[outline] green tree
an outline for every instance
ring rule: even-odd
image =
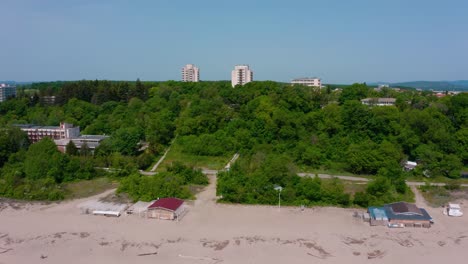
[[[19,151],[27,149],[29,145],[29,141],[26,134],[16,127],[8,127],[4,128],[0,128],[0,169],[8,159],[10,155]]]
[[[63,168],[67,162],[66,157],[61,154],[57,149],[57,147],[53,141],[49,138],[45,138],[40,141],[36,143],[31,145],[26,153],[26,158],[24,162],[24,171],[27,178],[32,180],[36,180],[44,178],[48,176],[52,177],[57,182],[61,182],[63,179]]]
[[[66,154],[70,155],[71,156],[75,156],[79,154],[78,148],[76,146],[73,141],[69,140],[71,141],[66,145]]]
[[[80,155],[86,157],[90,156],[92,154],[91,151],[91,150],[86,142],[82,143],[80,150]]]

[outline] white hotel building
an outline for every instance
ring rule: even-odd
[[[199,68],[192,64],[186,64],[182,69],[182,81],[185,82],[199,82]]]
[[[322,87],[321,79],[316,77],[312,77],[314,78],[301,78],[293,79],[291,83],[293,85],[297,84],[298,85],[303,85],[311,87]]]
[[[249,65],[236,65],[234,70],[232,71],[231,76],[231,83],[233,88],[237,85],[243,85],[252,81],[253,81],[253,72],[254,71],[250,70]]]
[[[16,95],[16,86],[11,86],[7,84],[0,84],[0,102],[4,102],[5,101],[9,98],[11,97],[15,97]]]

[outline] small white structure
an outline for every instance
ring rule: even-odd
[[[120,212],[118,211],[102,211],[96,210],[91,213],[94,215],[111,216],[118,217],[120,216]]]
[[[82,203],[78,205],[78,207],[84,215],[85,214],[89,214],[107,216],[112,216],[119,217],[124,210],[128,207],[126,204],[121,204],[102,202],[98,200],[89,200],[87,201]]]
[[[394,98],[366,98],[361,100],[361,103],[365,105],[374,106],[391,106],[395,105],[396,101],[396,99]]]
[[[406,171],[410,171],[412,170],[418,165],[417,162],[410,161],[406,161],[405,166],[404,164],[404,168]]]
[[[461,208],[459,204],[455,204],[449,203],[448,205],[447,212],[448,216],[460,217],[463,216],[463,211],[462,213]]]

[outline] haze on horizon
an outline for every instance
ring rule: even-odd
[[[2,13],[0,52],[0,80],[40,81],[94,79],[129,80],[179,80],[181,67],[190,62],[201,68],[201,80],[228,80],[235,64],[250,64],[256,80],[288,81],[297,77],[321,77],[325,83],[342,83],[387,81],[392,82],[422,80],[451,80],[468,79],[468,15],[468,2],[461,0],[436,1],[432,0],[412,0],[377,1],[365,0],[348,1],[328,0],[254,1],[240,0],[233,2],[215,0],[195,1],[175,1],[75,0],[66,1],[56,0],[5,0],[0,2]]]

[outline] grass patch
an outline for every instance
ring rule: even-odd
[[[440,186],[420,186],[421,193],[430,206],[435,207],[440,207],[447,204],[447,203],[462,199],[468,200],[468,187],[461,187],[455,190],[448,190],[447,188]]]
[[[403,201],[411,203],[415,203],[415,195],[413,191],[408,187],[405,194],[397,194],[398,201]]]
[[[357,192],[363,192],[366,190],[367,184],[366,182],[347,181],[343,181],[345,193],[347,193],[353,196]]]
[[[157,170],[159,172],[166,171],[166,167],[170,166],[173,162],[177,161],[189,167],[200,168],[204,168],[218,170],[222,169],[229,161],[234,153],[229,156],[200,156],[183,152],[183,146],[179,145],[176,140],[172,146],[165,159],[160,165]]]
[[[119,185],[116,181],[112,181],[110,178],[104,177],[100,177],[90,180],[86,180],[68,183],[62,185],[65,191],[65,199],[76,199],[83,198],[95,195],[103,192],[110,189],[115,188]]]
[[[367,182],[351,181],[345,180],[341,180],[340,178],[340,182],[344,185],[344,192],[351,195],[352,196],[357,192],[363,192],[365,191],[367,186]],[[324,183],[332,181],[334,179],[322,179],[320,180]]]

